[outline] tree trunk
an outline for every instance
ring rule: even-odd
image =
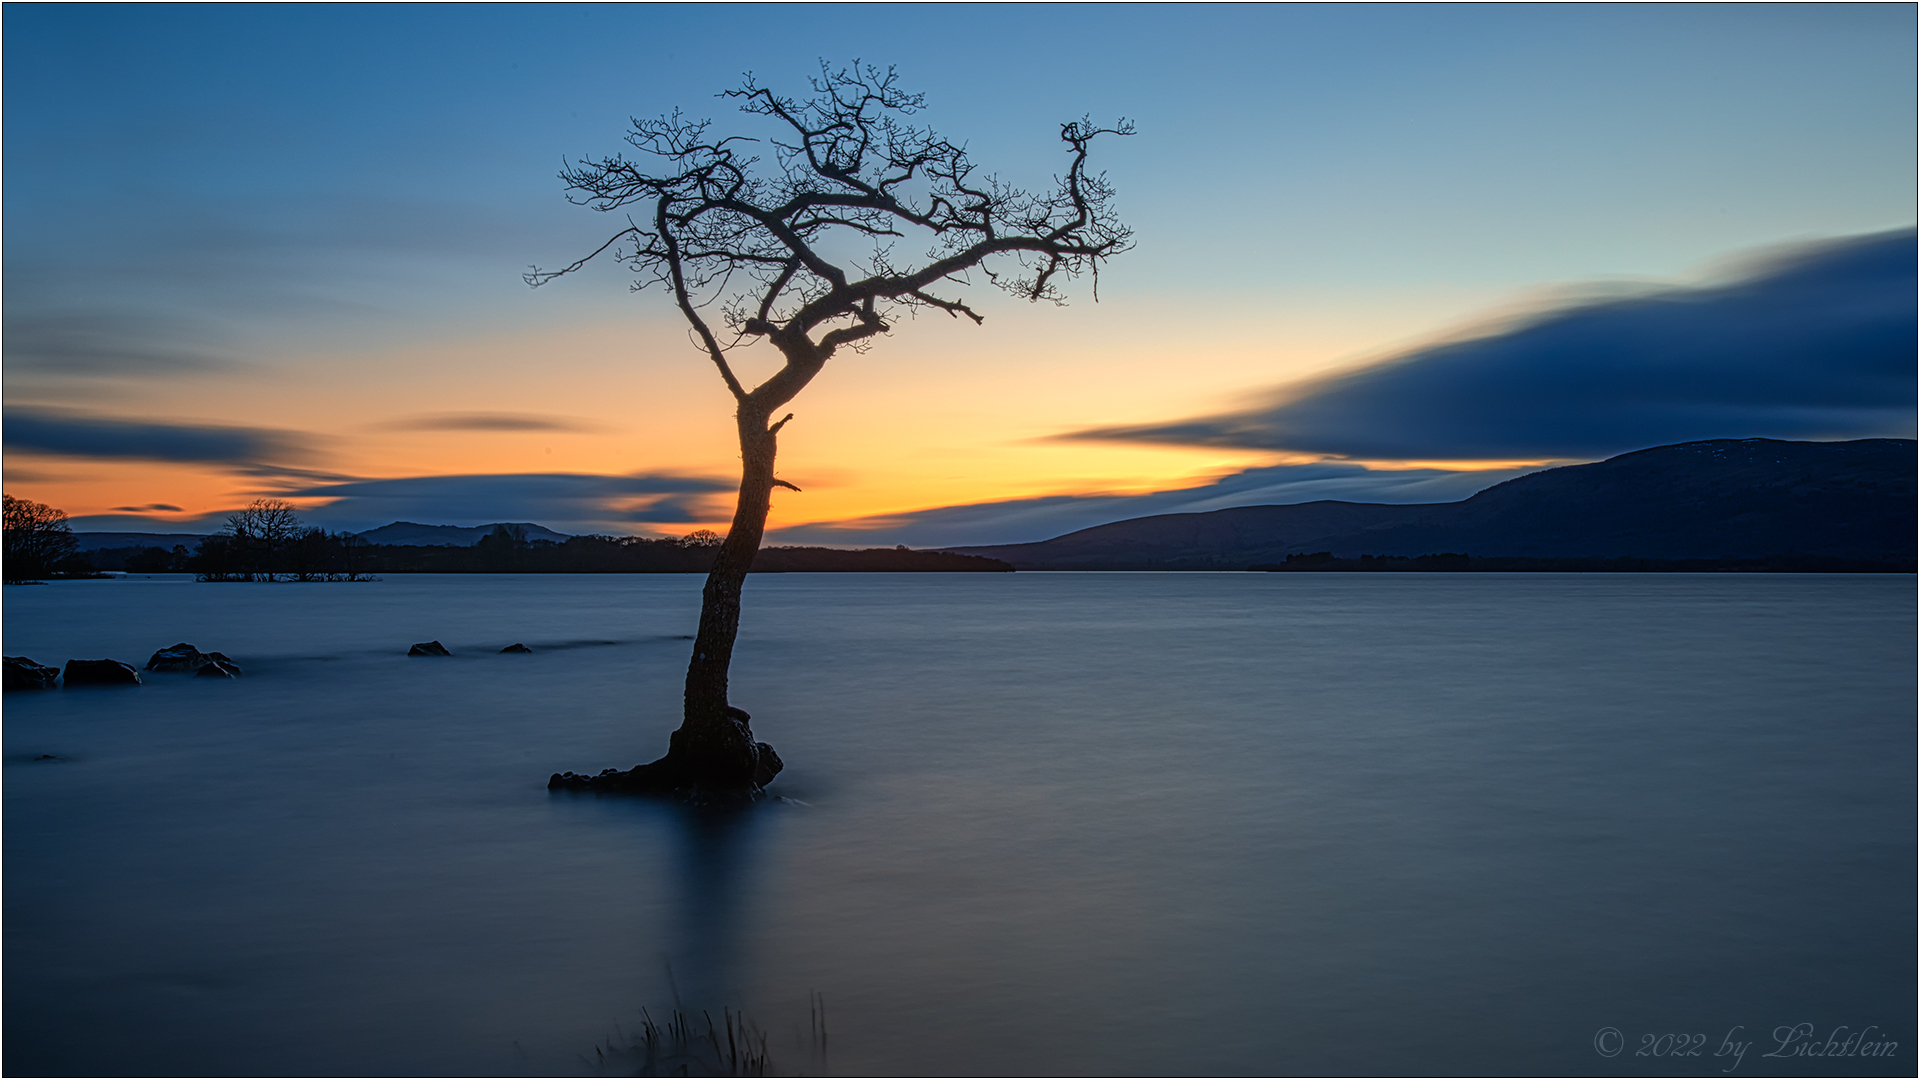
[[[770,505],[777,437],[766,412],[743,402],[737,415],[743,467],[735,517],[704,586],[701,616],[685,681],[683,723],[671,736],[667,756],[624,772],[608,769],[596,776],[554,774],[548,789],[591,790],[648,793],[682,792],[697,795],[752,795],[777,775],[783,764],[769,745],[754,741],[747,713],[728,704],[728,672],[739,625],[742,587],[761,542]]]
[[[742,404],[737,417],[743,467],[734,520],[703,588],[701,616],[685,681],[683,723],[673,736],[669,755],[690,754],[688,765],[708,784],[725,787],[764,785],[781,769],[769,746],[754,742],[746,713],[728,704],[728,674],[739,625],[742,587],[762,541],[774,480],[777,434],[769,429],[767,414]]]

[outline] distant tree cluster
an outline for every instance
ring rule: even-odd
[[[362,548],[360,565],[369,573],[709,573],[721,551],[721,537],[704,529],[680,538],[613,537],[600,535],[574,536],[561,543],[527,539],[506,528],[497,528],[473,547],[378,545]],[[1006,563],[982,557],[892,548],[857,551],[800,547],[773,547],[761,551],[753,572],[798,572],[893,571],[923,572],[1011,570]]]
[[[94,568],[77,554],[77,541],[72,532],[65,512],[42,503],[6,495],[2,512],[4,540],[4,580],[9,583],[19,583],[51,576],[92,576]]]
[[[192,571],[193,552],[182,543],[171,547],[134,545],[111,548],[97,548],[87,553],[87,559],[97,570],[149,574]]]
[[[369,546],[352,534],[337,534],[301,523],[292,505],[280,499],[258,499],[228,517],[223,531],[203,539],[187,565],[201,581],[327,581],[363,579],[369,572],[362,557]]]

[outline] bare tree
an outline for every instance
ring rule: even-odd
[[[10,583],[29,581],[49,574],[62,560],[74,555],[77,545],[65,512],[43,503],[1,495],[4,542],[4,580]]]
[[[792,413],[775,418],[841,348],[863,349],[902,315],[925,309],[982,322],[958,290],[977,275],[993,286],[1031,301],[1062,302],[1061,285],[1098,267],[1131,246],[1131,232],[1114,217],[1112,187],[1087,167],[1090,145],[1097,136],[1132,134],[1128,121],[1101,128],[1085,118],[1060,125],[1067,169],[1047,191],[1027,191],[978,172],[966,149],[913,122],[925,99],[900,89],[894,71],[856,64],[840,70],[823,63],[807,97],[783,97],[747,76],[742,87],[721,94],[772,129],[770,139],[715,135],[709,122],[674,114],[634,123],[625,140],[639,153],[569,164],[561,174],[573,202],[604,212],[626,211],[628,225],[583,259],[558,270],[527,273],[528,284],[539,286],[609,252],[637,274],[636,287],[667,290],[734,399],[743,469],[734,519],[704,586],[702,612],[685,685],[683,721],[665,758],[625,773],[556,776],[550,786],[628,790],[758,788],[781,768],[770,747],[754,741],[744,712],[728,705],[728,671],[739,623],[741,588],[762,539],[774,487],[799,488],[775,476],[776,440]],[[765,345],[776,349],[784,364],[757,387],[743,385],[728,357],[737,349]]]
[[[281,499],[262,498],[254,500],[245,508],[229,515],[224,529],[232,549],[239,558],[247,580],[273,581],[281,567],[282,557],[301,533],[302,527],[293,505]]]

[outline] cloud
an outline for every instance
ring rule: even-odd
[[[407,417],[376,425],[379,429],[403,431],[587,432],[605,429],[602,425],[571,418],[529,413],[495,412],[446,412]]]
[[[216,370],[232,364],[209,343],[210,335],[202,325],[187,319],[131,309],[47,311],[6,317],[4,329],[4,361],[10,371],[80,376],[163,376]]]
[[[132,513],[167,512],[172,512],[176,513],[183,512],[183,508],[179,506],[165,503],[152,503],[139,506],[123,506],[111,508],[116,511]]]
[[[1139,495],[1052,496],[938,508],[908,513],[804,525],[777,530],[769,535],[769,543],[936,547],[1032,542],[1127,518],[1173,513],[1196,513],[1236,506],[1309,502],[1327,499],[1362,502],[1416,503],[1456,501],[1531,469],[1502,469],[1478,471],[1427,469],[1375,470],[1347,461],[1252,468],[1201,486]]]
[[[287,499],[329,499],[324,505],[301,511],[303,519],[332,529],[365,530],[398,520],[469,526],[502,521],[531,521],[564,532],[631,533],[636,525],[710,521],[726,515],[728,508],[719,496],[733,490],[735,482],[717,478],[658,473],[620,475],[547,473],[539,474],[494,474],[365,479],[287,487],[274,493]]]
[[[134,214],[75,217],[62,194],[9,189],[4,360],[9,377],[78,381],[71,404],[93,399],[98,379],[138,382],[211,373],[281,359],[292,342],[309,345],[344,332],[417,331],[422,310],[438,311],[441,323],[469,317],[526,291],[520,279],[527,252],[554,243],[542,222],[482,205],[304,192],[292,199],[258,192],[201,198],[145,192],[133,197]]]
[[[619,520],[657,525],[709,522],[730,516],[731,508],[722,500],[703,498],[667,497],[629,509]],[[728,483],[725,490],[733,490],[733,485]]]
[[[8,408],[4,415],[4,445],[9,449],[87,458],[134,459],[189,463],[215,463],[259,468],[275,460],[299,460],[313,453],[306,435],[281,429],[149,422],[86,414],[77,411],[36,408]]]
[[[1638,296],[1565,306],[1484,336],[1435,344],[1370,367],[1288,388],[1273,403],[1245,411],[1178,422],[1085,430],[1067,438],[1262,448],[1385,460],[1597,458],[1663,444],[1725,436],[1834,439],[1915,434],[1916,233],[1908,229],[1805,246],[1740,281],[1716,287],[1664,289]]]

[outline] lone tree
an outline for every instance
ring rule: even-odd
[[[710,133],[711,123],[674,114],[634,123],[625,140],[639,153],[571,164],[560,173],[572,202],[603,212],[626,211],[627,224],[593,252],[564,268],[524,275],[533,287],[575,271],[608,251],[636,274],[636,288],[668,291],[735,401],[742,474],[734,518],[705,583],[701,616],[685,683],[683,721],[663,759],[622,772],[554,775],[549,787],[622,791],[757,790],[782,767],[771,747],[754,741],[746,713],[728,704],[728,671],[738,628],[742,585],[760,545],[774,487],[800,490],[775,476],[777,436],[793,414],[775,417],[842,347],[861,351],[903,314],[926,308],[983,322],[958,291],[976,271],[995,287],[1032,301],[1062,302],[1061,284],[1088,273],[1131,246],[1131,231],[1114,217],[1110,184],[1087,168],[1090,143],[1098,136],[1132,134],[1130,122],[1102,128],[1083,118],[1060,126],[1068,167],[1049,190],[1029,192],[977,171],[966,149],[913,122],[925,98],[900,89],[894,70],[856,64],[840,70],[823,63],[805,98],[783,97],[746,76],[743,86],[720,94],[773,128],[768,140]],[[766,345],[778,350],[783,366],[756,387],[743,385],[728,358],[735,350]]]

